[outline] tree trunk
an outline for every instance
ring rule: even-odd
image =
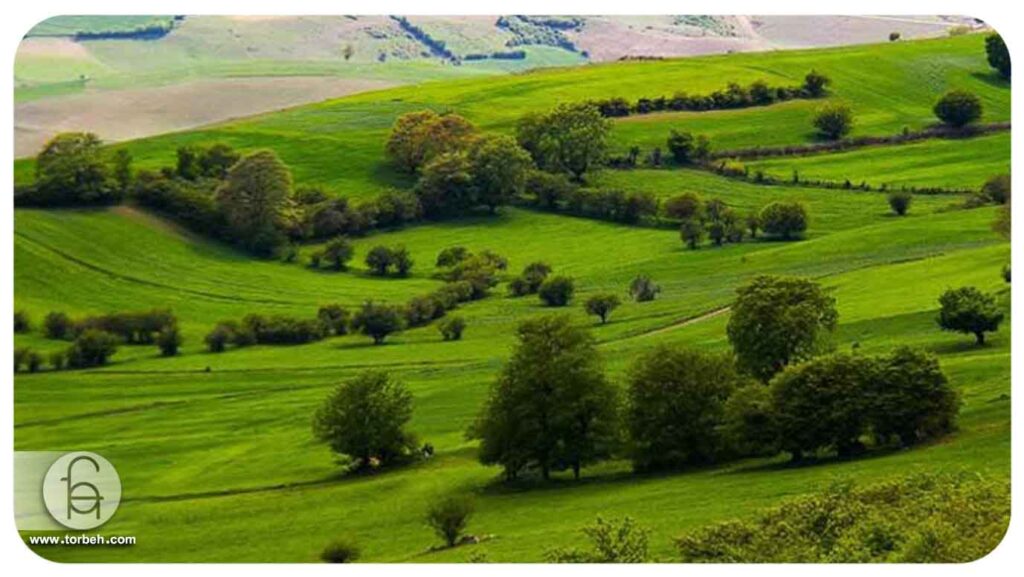
[[[975,331],[976,340],[976,344],[980,346],[985,344],[985,336],[983,331],[977,331],[976,333]]]
[[[574,462],[572,467],[573,471],[574,479],[578,481],[580,478],[580,468],[581,468],[580,464],[578,461]]]

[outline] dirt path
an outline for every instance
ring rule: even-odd
[[[719,308],[710,310],[693,317],[686,318],[663,327],[650,331],[636,335],[632,338],[637,338],[651,336],[665,333],[714,318],[724,314],[731,310],[731,306],[724,306]]]

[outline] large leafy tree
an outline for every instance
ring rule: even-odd
[[[403,114],[396,120],[386,146],[387,154],[400,169],[410,173],[418,171],[429,161],[442,154],[464,150],[475,136],[476,128],[462,117],[456,114],[446,114],[440,115],[430,109]]]
[[[960,402],[957,392],[950,386],[947,378],[934,355],[904,346],[879,359],[879,374],[872,384],[871,429],[883,442],[895,434],[903,445],[911,445],[923,440],[945,434],[954,428]]]
[[[433,217],[444,215],[457,214],[478,205],[471,164],[465,152],[450,152],[438,155],[424,166],[415,188],[415,192],[425,215]]]
[[[261,255],[268,255],[285,240],[279,226],[280,214],[292,192],[292,178],[288,168],[271,150],[262,150],[247,155],[231,167],[224,182],[217,190],[216,201],[227,222],[229,235],[248,250]]]
[[[662,345],[651,350],[636,361],[630,370],[628,421],[631,457],[636,470],[650,470],[680,467],[712,461],[720,450],[720,437],[718,429],[722,420],[724,402],[742,382],[732,361],[728,356]]]
[[[382,345],[387,336],[400,331],[404,328],[404,321],[401,309],[396,306],[375,303],[369,300],[356,312],[352,319],[351,326],[353,330],[372,338],[375,345]]]
[[[520,145],[530,153],[539,168],[553,172],[564,172],[576,181],[581,181],[585,173],[603,160],[607,146],[606,140],[611,128],[611,121],[601,116],[597,107],[592,104],[561,104],[547,114],[529,115],[523,118],[517,127],[517,139]]]
[[[36,157],[36,188],[40,203],[56,205],[65,204],[86,204],[112,202],[120,198],[120,188],[109,163],[101,148],[101,140],[93,133],[71,132],[59,134],[52,138]]]
[[[487,401],[472,431],[472,435],[481,439],[480,460],[485,464],[502,464],[507,479],[514,479],[526,468],[535,466],[546,480],[553,470],[572,469],[577,478],[583,466],[608,456],[619,436],[617,389],[605,379],[593,338],[586,330],[572,325],[569,316],[555,315],[526,320],[519,325],[517,332],[518,343],[511,358],[492,387]]]
[[[410,453],[415,439],[405,428],[412,415],[412,395],[403,385],[390,378],[386,373],[372,371],[363,373],[337,387],[327,398],[314,414],[313,429],[315,436],[321,441],[327,443],[334,452],[353,459],[357,468],[369,467],[376,459],[382,466]]]
[[[519,146],[513,138],[502,135],[484,137],[478,140],[472,148],[469,155],[470,168],[475,189],[477,202],[487,207],[493,212],[497,207],[508,203],[517,196],[523,193],[528,171],[532,166],[532,161],[528,153]]]
[[[965,333],[974,335],[978,345],[983,345],[985,341],[985,333],[997,331],[1005,315],[999,308],[993,296],[984,293],[974,287],[962,287],[957,289],[950,289],[940,296],[939,302],[941,307],[937,322],[943,330]]]
[[[740,366],[752,375],[765,382],[791,362],[811,356],[816,350],[822,335],[834,329],[838,316],[834,299],[823,292],[820,286],[810,280],[761,275],[739,288],[727,327],[727,333]]]

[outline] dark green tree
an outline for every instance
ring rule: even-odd
[[[371,337],[376,345],[382,345],[387,336],[400,331],[404,328],[402,311],[397,307],[383,304],[377,304],[372,301],[367,301],[354,315],[351,324],[352,330]]]
[[[758,218],[762,231],[766,234],[778,237],[784,240],[789,240],[800,237],[808,227],[809,217],[806,207],[801,203],[795,202],[773,202],[764,207],[761,211]]]
[[[893,436],[897,437],[902,445],[907,446],[948,433],[954,429],[960,402],[958,394],[950,385],[935,356],[929,353],[904,346],[879,359],[879,373],[871,388],[871,429],[883,442]]]
[[[821,135],[830,140],[837,140],[848,134],[852,128],[853,124],[853,114],[851,108],[846,103],[834,102],[821,106],[815,113],[813,120],[813,125]]]
[[[605,324],[611,312],[620,306],[621,302],[620,298],[616,295],[611,293],[599,293],[590,297],[585,301],[584,308],[588,314],[599,317],[601,324]]]
[[[555,276],[547,279],[541,284],[537,292],[540,299],[546,306],[559,307],[568,305],[573,296],[575,289],[574,282],[572,278],[565,276]]]
[[[553,172],[564,172],[577,182],[582,181],[584,174],[601,163],[606,153],[606,140],[611,128],[611,120],[602,117],[596,105],[587,104],[561,104],[547,114],[524,116],[517,128],[517,139],[520,145],[530,153],[538,167]]]
[[[501,135],[481,137],[472,147],[469,156],[470,170],[476,192],[476,199],[478,203],[489,208],[492,213],[500,206],[507,204],[523,193],[528,172],[533,165],[530,155],[518,145],[512,137]]]
[[[940,311],[937,321],[940,327],[944,330],[974,335],[978,345],[983,345],[985,341],[985,332],[996,332],[1003,319],[1004,315],[993,296],[983,293],[977,288],[968,286],[949,290],[939,297]]]
[[[938,100],[933,109],[935,115],[944,123],[955,128],[960,128],[979,120],[982,115],[982,105],[980,99],[972,93],[962,90],[953,90],[948,92]]]
[[[996,69],[1000,75],[1007,79],[1011,78],[1011,64],[1009,52],[1003,40],[1000,35],[996,33],[991,33],[986,38],[986,53],[988,62],[992,68]]]
[[[291,193],[292,181],[289,169],[272,151],[265,150],[252,153],[239,160],[228,172],[226,179],[217,190],[216,201],[227,222],[230,236],[248,250],[260,255],[269,256],[275,248],[284,242],[285,238],[278,226],[280,212]]]
[[[74,132],[58,134],[48,141],[36,159],[36,188],[44,204],[56,205],[69,204],[91,204],[116,202],[120,197],[120,189],[101,148],[101,141],[95,134]]]

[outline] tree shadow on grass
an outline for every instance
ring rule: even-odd
[[[996,71],[990,71],[988,72],[975,72],[971,73],[972,77],[991,86],[998,88],[1009,89],[1011,88],[1011,82],[1003,77]]]

